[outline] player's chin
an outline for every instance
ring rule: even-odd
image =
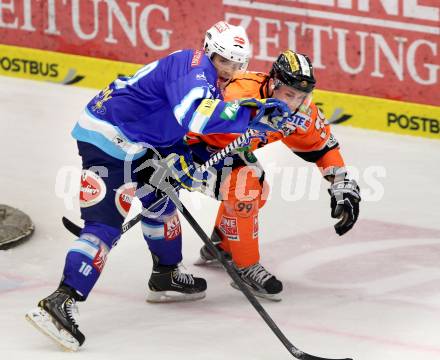
[[[218,87],[223,90],[223,89],[230,83],[231,79],[232,78],[220,77],[218,79]]]

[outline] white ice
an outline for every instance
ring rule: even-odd
[[[262,264],[284,282],[283,302],[277,303],[260,301],[291,342],[304,351],[321,356],[338,358],[351,357],[357,360],[440,360],[440,141],[395,135],[335,125],[334,129],[347,163],[358,168],[363,196],[360,219],[354,230],[342,237],[337,236],[332,227],[326,184],[313,174],[313,166],[304,163],[280,144],[272,144],[256,153],[267,169],[273,195],[261,212],[260,221]],[[0,359],[123,359],[200,360],[229,359],[252,360],[293,359],[240,292],[229,286],[229,278],[223,271],[192,266],[202,243],[184,220],[184,261],[188,270],[208,278],[207,298],[196,302],[152,305],[145,302],[146,286],[152,263],[139,226],[130,230],[111,253],[104,272],[87,302],[80,304],[79,324],[88,339],[77,354],[64,353],[25,321],[24,314],[57,287],[64,263],[65,254],[74,237],[63,228],[60,220],[63,214],[79,223],[79,211],[74,197],[73,208],[59,196],[78,184],[78,177],[62,179],[66,169],[80,169],[80,161],[70,131],[83,107],[96,91],[47,83],[0,77],[0,175],[1,203],[19,208],[31,216],[37,228],[33,237],[21,246],[0,253]],[[217,203],[198,194],[183,193],[182,198],[209,234],[212,230]]]

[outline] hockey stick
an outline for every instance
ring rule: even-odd
[[[208,248],[222,264],[232,279],[274,333],[290,353],[296,358],[302,360],[332,360],[325,358],[319,357],[308,354],[298,349],[288,340],[252,293],[243,282],[234,267],[231,260],[226,259],[225,255],[218,250],[188,210],[183,205],[174,193],[170,193],[170,191],[175,191],[176,189],[171,186],[167,189],[163,189],[167,195],[159,199],[148,208],[152,209],[162,203],[168,198],[171,199],[182,214],[194,229]],[[200,169],[206,170],[210,166],[223,159],[232,151],[236,148],[252,134],[249,130],[247,132],[209,159]],[[79,236],[82,229],[67,218],[63,217],[63,223],[66,228],[75,235]],[[123,225],[122,224],[121,233],[124,233],[142,219],[142,213],[140,213]],[[339,360],[352,360],[348,358]]]
[[[266,323],[272,331],[291,354],[296,358],[302,360],[333,360],[328,358],[319,357],[304,352],[293,345],[286,337],[260,303],[244,283],[236,271],[231,259],[226,258],[225,254],[219,251],[210,238],[206,234],[192,215],[176,196],[165,192],[199,236],[208,248],[211,253],[218,259],[232,279]],[[69,231],[79,236],[81,228],[63,216],[63,223]],[[126,223],[121,232],[125,232],[141,219],[143,213],[141,213]],[[343,359],[333,359],[334,360],[352,360],[350,357]],[[155,205],[154,203],[151,207]]]
[[[220,161],[225,159],[231,152],[242,146],[242,144],[250,138],[253,134],[254,136],[255,130],[249,129],[239,137],[229,144],[224,148],[216,153],[203,164],[199,168],[200,171],[203,172]],[[67,218],[63,216],[62,218],[62,222],[65,228],[74,235],[79,237],[82,230],[80,226],[77,225]],[[121,235],[123,234],[139,222],[142,218],[143,211],[122,225],[121,230]],[[150,211],[155,208],[162,206],[168,197],[167,196],[163,196],[151,204],[146,211]],[[176,191],[180,189],[178,186],[174,187],[170,185],[168,189]],[[163,192],[166,189],[162,189]]]
[[[233,264],[231,259],[227,259],[223,253],[215,246],[210,238],[204,231],[199,224],[188,210],[182,203],[179,198],[165,192],[198,235],[208,248],[211,253],[219,260],[232,279],[266,323],[272,331],[278,338],[290,353],[296,358],[302,360],[333,360],[331,359],[315,356],[304,352],[295,347],[286,337],[273,320],[243,281],[237,272]],[[350,358],[345,358],[343,359],[333,359],[334,360],[353,360]]]
[[[172,194],[165,193],[176,206],[188,222],[208,248],[211,253],[218,259],[232,279],[269,327],[272,331],[291,354],[296,358],[302,360],[333,360],[328,358],[319,357],[304,352],[295,347],[286,337],[260,303],[244,283],[235,269],[231,259],[226,257],[213,243],[211,239],[206,234],[192,215],[176,196],[172,196]],[[63,224],[69,231],[78,236],[82,229],[63,216]],[[142,213],[140,213],[123,225],[122,232],[124,233],[142,218]],[[334,360],[352,360],[350,357],[343,359],[333,359]],[[162,198],[153,204],[150,208],[154,207]]]

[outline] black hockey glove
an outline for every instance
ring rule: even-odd
[[[355,180],[343,179],[333,183],[328,191],[331,197],[331,214],[332,218],[337,218],[341,219],[334,227],[337,234],[341,236],[347,232],[353,227],[357,220],[359,215],[359,203],[361,200],[359,187]]]

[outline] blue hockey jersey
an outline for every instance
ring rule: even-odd
[[[214,66],[202,50],[182,50],[144,66],[132,77],[118,78],[89,102],[72,132],[75,139],[93,144],[111,156],[124,160],[129,155],[132,160],[144,155],[147,146],[168,147],[180,141],[189,130],[198,134],[220,133],[241,133],[246,130],[251,115],[249,108],[238,106],[238,102],[224,102],[217,86],[217,73]]]

